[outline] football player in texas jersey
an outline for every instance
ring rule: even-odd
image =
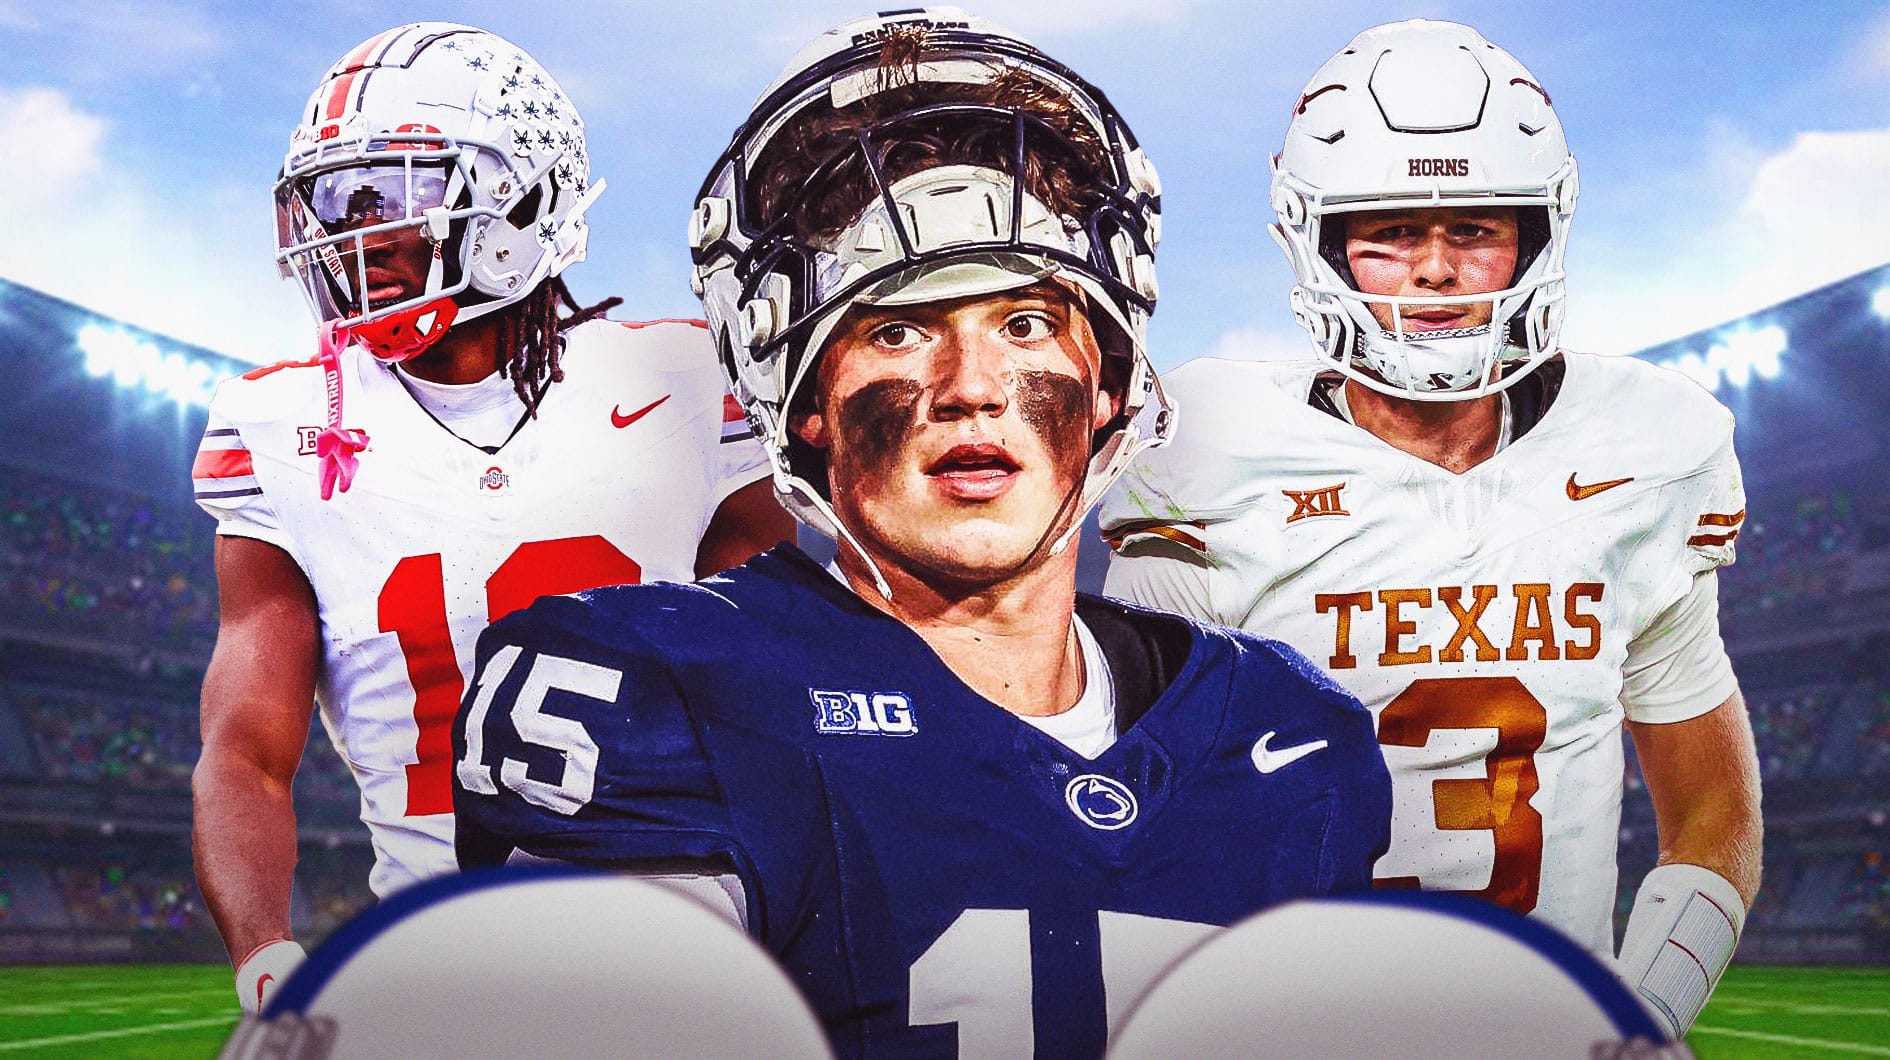
[[[786,545],[696,586],[627,586],[544,600],[488,629],[456,734],[460,859],[467,867],[540,857],[661,875],[715,903],[779,957],[811,999],[841,1055],[1092,1056],[1160,968],[1205,933],[1282,899],[1365,887],[1389,830],[1390,783],[1364,711],[1298,654],[1274,642],[1076,593],[1073,538],[1088,508],[1127,458],[1167,433],[1168,410],[1141,346],[1152,302],[1160,184],[1129,130],[1101,93],[1022,39],[952,8],[855,19],[817,39],[766,92],[704,184],[691,228],[696,284],[730,373],[792,510],[842,543],[829,570]]]
[[[606,305],[576,312],[560,273],[586,251],[585,211],[604,186],[591,178],[580,117],[548,73],[511,43],[467,26],[426,22],[383,31],[352,50],[323,77],[295,130],[276,190],[282,270],[300,281],[320,322],[318,357],[259,368],[220,387],[193,474],[198,502],[218,519],[219,636],[202,695],[203,753],[194,776],[197,876],[233,959],[243,1006],[253,1009],[302,953],[290,937],[289,901],[297,838],[290,791],[317,698],[329,736],[359,783],[376,859],[370,882],[378,896],[455,867],[448,734],[481,628],[539,596],[619,582],[692,579],[736,563],[793,533],[793,521],[772,498],[766,461],[727,394],[701,322],[626,325],[594,319]]]
[[[1745,508],[1729,413],[1689,380],[1641,361],[1560,351],[1564,239],[1576,199],[1576,171],[1547,92],[1521,64],[1465,26],[1414,20],[1366,31],[1319,70],[1298,100],[1272,182],[1277,234],[1299,279],[1291,300],[1319,355],[1300,363],[1196,361],[1170,376],[1182,420],[1175,443],[1134,465],[1103,505],[1102,528],[1114,547],[1108,592],[1279,637],[1324,666],[1372,709],[1396,787],[1392,847],[1376,868],[1379,886],[1469,891],[1552,923],[1596,952],[1611,956],[1625,720],[1658,814],[1661,863],[1641,888],[1620,957],[1624,978],[1683,1032],[1725,966],[1758,883],[1760,835],[1757,765],[1745,709],[1718,633],[1715,568],[1730,561]]]

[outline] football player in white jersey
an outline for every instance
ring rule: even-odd
[[[203,753],[194,775],[196,868],[235,967],[241,1004],[254,1011],[302,954],[291,938],[289,908],[297,835],[290,791],[316,700],[329,735],[358,782],[376,857],[370,883],[377,896],[455,867],[449,729],[471,666],[473,641],[486,624],[545,595],[622,582],[690,579],[726,568],[793,534],[793,522],[773,498],[767,461],[726,391],[705,326],[689,320],[627,325],[596,319],[609,304],[578,310],[559,274],[586,252],[585,211],[605,185],[591,178],[580,116],[545,69],[511,43],[466,25],[422,23],[388,29],[354,48],[325,75],[302,114],[275,189],[282,270],[300,281],[321,324],[318,357],[259,368],[220,387],[193,474],[198,502],[218,519],[219,638],[203,685]]]
[[[1619,959],[1625,979],[1682,1033],[1725,966],[1759,882],[1759,780],[1747,714],[1718,632],[1715,568],[1730,562],[1745,508],[1729,412],[1692,382],[1641,361],[1560,351],[1564,239],[1577,196],[1576,169],[1546,90],[1513,58],[1465,26],[1414,20],[1367,30],[1320,69],[1297,102],[1271,185],[1279,238],[1298,277],[1291,304],[1319,353],[1298,363],[1197,361],[1167,377],[1180,419],[1175,444],[1146,454],[1104,503],[1102,526],[1114,549],[1107,591],[1284,639],[1320,663],[1373,710],[1396,787],[1392,846],[1376,867],[1379,885],[1473,892],[1551,923],[1597,952],[1611,955],[1625,722],[1658,814],[1660,864],[1641,887]]]

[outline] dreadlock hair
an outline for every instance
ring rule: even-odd
[[[1042,137],[1027,143],[1022,179],[1027,190],[1060,216],[1080,216],[1095,204],[1095,175],[1107,166],[1105,146],[1062,94],[1026,73],[994,62],[992,78],[983,84],[919,82],[921,64],[932,49],[925,26],[893,26],[882,38],[877,70],[880,89],[853,103],[792,122],[757,167],[753,183],[760,218],[771,219],[792,208],[796,236],[811,242],[831,241],[880,194],[866,160],[857,153],[833,166],[830,161],[856,143],[857,134],[899,113],[924,105],[961,103],[1020,110],[1045,123],[1076,150],[1059,149]],[[919,127],[901,128],[880,138],[882,167],[889,182],[940,165],[973,164],[1009,173],[1014,166],[1012,129],[987,122],[942,116]]]
[[[566,345],[566,332],[605,313],[624,301],[619,297],[609,297],[589,307],[580,307],[561,276],[553,276],[541,284],[521,302],[517,311],[505,315],[501,336],[504,348],[512,351],[509,360],[501,365],[501,372],[513,382],[515,391],[532,417],[536,418],[539,404],[551,383],[564,380],[560,359]],[[569,316],[559,315],[565,309],[572,310]]]

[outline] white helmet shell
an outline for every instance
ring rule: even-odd
[[[1526,1056],[1690,1059],[1683,1043],[1670,1042],[1657,1021],[1608,966],[1554,929],[1493,904],[1450,893],[1382,891],[1287,902],[1215,933],[1171,962],[1112,1031],[1110,1060],[1363,1057],[1450,1057],[1477,1060]]]
[[[351,328],[431,308],[464,322],[514,303],[585,254],[588,232],[583,215],[604,185],[591,179],[581,117],[550,74],[520,48],[489,32],[453,23],[421,22],[386,30],[355,47],[326,73],[301,115],[276,185],[280,266],[300,281],[318,318]],[[367,227],[329,231],[311,200],[320,177],[347,171],[407,174],[405,211]],[[425,291],[394,304],[369,306],[365,298],[366,238],[416,228],[438,247]],[[430,194],[413,190],[419,180],[430,180]]]
[[[1143,348],[1146,323],[1157,296],[1153,258],[1159,238],[1160,184],[1153,167],[1104,95],[1020,36],[955,8],[937,7],[855,19],[837,26],[800,51],[760,99],[704,182],[689,229],[693,277],[735,394],[773,462],[775,486],[788,510],[819,531],[852,542],[830,508],[822,469],[796,465],[788,410],[812,380],[824,336],[848,306],[923,282],[934,298],[981,294],[1054,276],[1085,292],[1100,328],[1124,340],[1108,353],[1126,359],[1111,377],[1120,383],[1123,412],[1098,440],[1080,501],[1092,504],[1138,450],[1166,439],[1173,419]],[[765,216],[754,187],[786,129],[893,88],[978,85],[1019,74],[1054,92],[1100,148],[1092,206],[1080,217],[1059,217],[997,169],[948,162],[902,177],[888,177],[876,159],[865,163],[881,195],[835,237],[813,240],[796,233],[790,216]],[[957,115],[1015,130],[1017,150],[1034,137],[1058,138],[1043,119],[1020,107],[946,104]],[[930,102],[922,99],[876,123],[832,159],[807,159],[817,175],[850,154],[867,154],[881,131],[928,119]],[[923,29],[925,44],[911,76],[890,76],[880,66],[882,45],[890,32]],[[965,93],[943,88],[941,99],[962,99]],[[1075,525],[1052,546],[1066,546]]]
[[[817,1018],[792,979],[765,949],[720,910],[660,880],[542,864],[442,875],[393,894],[337,930],[280,984],[263,1014],[243,1017],[220,1054],[226,1060],[351,1060],[389,1057],[576,1056],[692,1058],[761,1057],[828,1060],[833,1056]]]
[[[1279,221],[1272,229],[1296,274],[1292,308],[1322,356],[1354,379],[1380,392],[1412,400],[1458,400],[1484,396],[1512,384],[1555,353],[1564,311],[1563,251],[1578,192],[1576,167],[1547,93],[1523,65],[1468,27],[1449,22],[1412,20],[1367,29],[1315,73],[1296,104],[1283,148],[1274,160],[1271,199]],[[1468,299],[1463,296],[1400,297],[1362,294],[1345,263],[1343,214],[1373,210],[1519,206],[1522,234],[1517,273],[1506,288]],[[1491,301],[1492,326],[1440,334],[1405,330],[1402,315],[1414,307]],[[1391,306],[1392,328],[1380,327],[1371,305]]]

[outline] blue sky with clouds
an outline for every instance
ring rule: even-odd
[[[1584,178],[1570,253],[1570,346],[1623,353],[1705,327],[1890,260],[1890,2],[1758,3],[1285,2],[1261,5],[1221,0],[1009,0],[965,5],[1024,33],[1105,89],[1129,119],[1165,178],[1162,298],[1151,340],[1162,367],[1204,354],[1265,355],[1307,349],[1285,306],[1290,274],[1266,232],[1265,168],[1304,80],[1359,30],[1385,19],[1422,16],[1467,21],[1530,67],[1555,99]],[[548,0],[448,4],[342,3],[290,5],[172,0],[0,0],[0,274],[142,325],[253,360],[307,355],[313,342],[305,308],[290,285],[275,279],[269,192],[294,116],[328,65],[361,39],[396,23],[434,17],[481,25],[525,47],[557,76],[585,116],[594,168],[610,185],[593,213],[591,260],[570,275],[578,296],[624,295],[623,317],[694,315],[683,237],[693,191],[755,95],[805,39],[868,6],[852,2],[576,3]]]

